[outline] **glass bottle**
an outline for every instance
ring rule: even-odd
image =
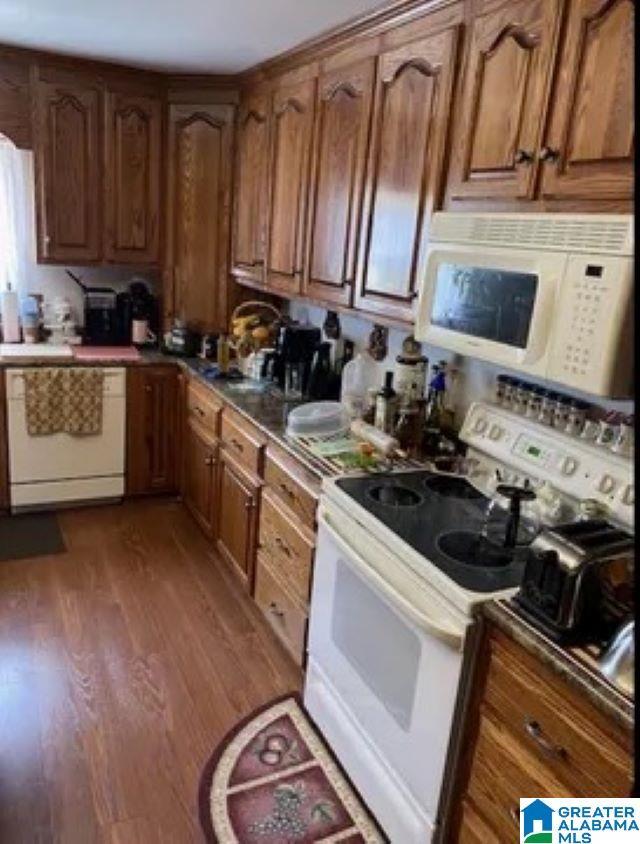
[[[395,421],[397,406],[397,394],[393,387],[393,379],[394,373],[388,370],[385,374],[385,383],[376,396],[375,417],[374,426],[387,433],[392,434],[395,425]]]

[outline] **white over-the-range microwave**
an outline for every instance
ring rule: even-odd
[[[541,214],[438,212],[433,217],[423,282],[420,290],[415,334],[417,339],[461,354],[489,361],[516,371],[599,396],[625,398],[633,395],[633,215],[545,213]]]

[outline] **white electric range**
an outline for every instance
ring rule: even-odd
[[[581,499],[590,497],[607,506],[610,518],[631,527],[634,493],[631,461],[494,406],[478,402],[470,408],[461,432],[473,470],[467,478],[421,470],[402,473],[325,479],[321,496],[308,645],[309,656],[304,697],[306,707],[391,841],[400,844],[421,844],[438,839],[440,798],[455,712],[462,692],[465,660],[471,658],[475,606],[490,599],[509,597],[517,592],[524,568],[524,553],[520,549],[507,553],[482,538],[488,502],[495,488],[496,468],[507,483],[522,484],[525,477],[540,494],[540,509],[546,524],[573,519]]]

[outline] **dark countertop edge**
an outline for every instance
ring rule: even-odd
[[[632,732],[634,728],[634,702],[612,686],[608,681],[579,660],[564,648],[551,641],[540,631],[527,622],[507,600],[495,600],[487,602],[481,606],[479,612],[528,651],[538,658],[562,678],[588,698],[590,702],[606,716],[610,717],[626,731]]]

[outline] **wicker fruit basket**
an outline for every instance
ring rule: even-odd
[[[266,302],[258,301],[246,301],[237,306],[232,313],[230,334],[232,345],[238,357],[246,357],[253,351],[272,346],[275,340],[276,322],[282,318],[281,312],[274,306]]]

